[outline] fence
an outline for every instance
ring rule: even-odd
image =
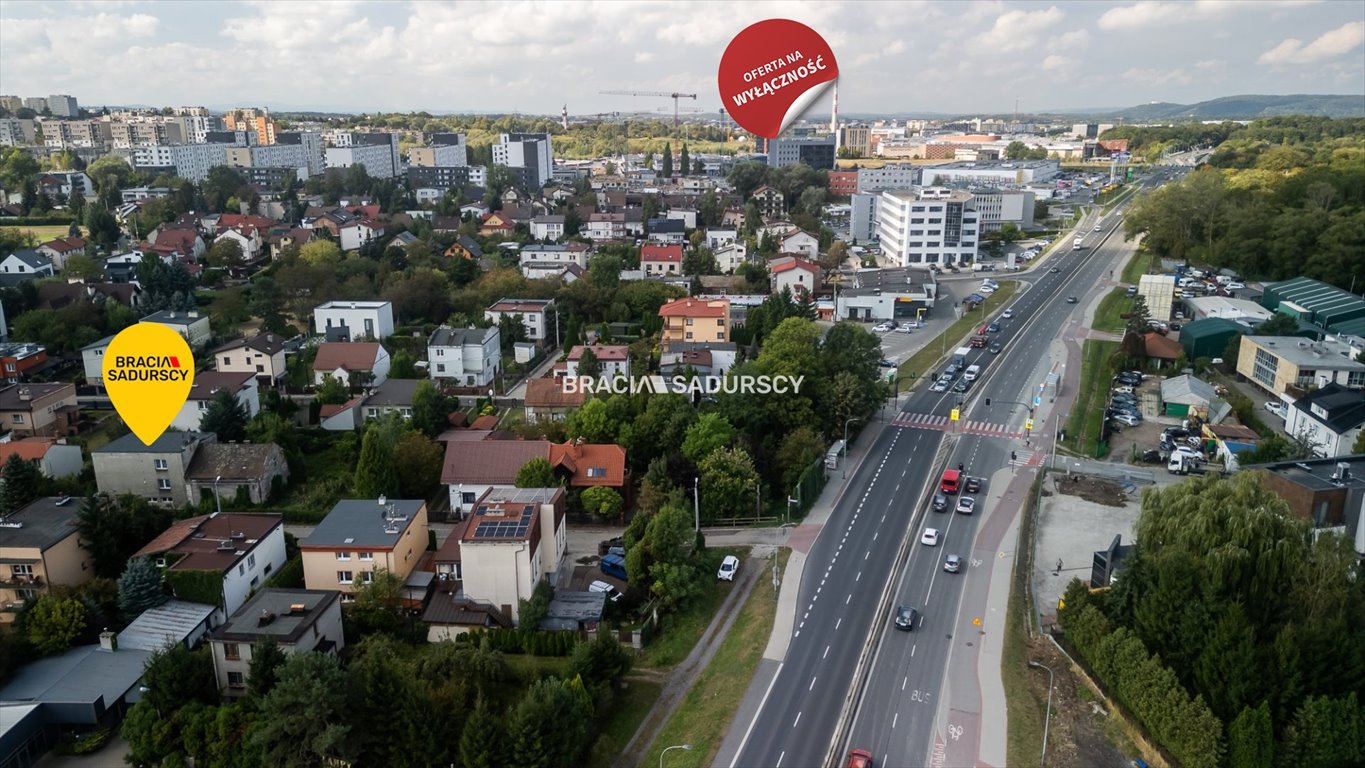
[[[826,471],[825,459],[822,455],[809,465],[800,477],[793,490],[793,496],[796,500],[794,512],[792,520],[802,519],[811,508],[819,497],[828,481],[828,475]],[[843,460],[848,460],[846,455]]]

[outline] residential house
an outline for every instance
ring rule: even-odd
[[[358,341],[363,339],[381,341],[394,333],[394,319],[392,303],[387,301],[330,301],[316,307],[314,311],[314,327],[317,334],[325,336],[328,341]]]
[[[37,286],[37,302],[34,308],[43,309],[58,309],[80,302],[106,302],[111,301],[135,309],[141,304],[141,287],[133,283],[86,282],[77,280],[73,282],[61,282],[45,281]]]
[[[287,462],[281,448],[273,443],[226,443],[217,442],[201,444],[197,449],[185,473],[187,498],[191,504],[198,504],[207,498],[232,500],[244,492],[253,505],[269,502],[277,477],[281,483],[287,481],[289,474]]]
[[[599,378],[611,378],[630,375],[629,347],[625,345],[607,345],[595,344],[590,346],[576,345],[571,349],[564,365],[563,374],[571,379],[579,376],[579,365],[585,352],[590,349],[601,367]]]
[[[529,244],[520,250],[520,264],[524,275],[529,279],[549,277],[557,277],[563,273],[566,267],[573,266],[583,269],[587,268],[589,253],[589,245],[577,242],[560,244]]]
[[[55,479],[78,475],[83,468],[82,446],[67,442],[66,438],[48,437],[27,437],[0,444],[0,467],[12,455],[17,455],[23,460],[35,462],[45,477]]]
[[[532,219],[529,226],[531,237],[539,241],[556,241],[565,236],[565,215],[542,215]]]
[[[388,243],[385,247],[386,252],[389,250],[394,249],[402,251],[406,251],[406,247],[420,240],[413,232],[403,231],[395,235]]]
[[[491,604],[517,622],[520,599],[529,599],[538,583],[556,573],[567,550],[566,491],[561,487],[494,490],[486,491],[474,505],[471,517],[460,543],[464,594],[467,598]]]
[[[450,441],[446,443],[441,482],[448,486],[451,512],[458,516],[467,511],[477,498],[491,489],[514,489],[516,473],[528,462],[536,458],[548,458],[548,441],[486,440],[482,441]]]
[[[363,398],[363,419],[379,418],[389,413],[396,413],[409,420],[412,416],[413,396],[422,379],[388,379]]]
[[[561,477],[569,488],[582,488],[602,486],[617,490],[625,498],[629,498],[628,472],[624,447],[614,444],[596,444],[586,443],[581,438],[562,444],[550,443],[548,459],[557,476]]]
[[[624,239],[626,235],[626,217],[623,213],[590,213],[587,223],[586,234],[588,238],[597,241]]]
[[[444,253],[445,256],[450,258],[457,257],[476,260],[477,261],[482,259],[484,254],[481,247],[473,238],[466,235],[461,235],[456,240]]]
[[[784,196],[780,191],[766,185],[761,185],[752,191],[750,197],[756,204],[761,215],[766,219],[773,219],[782,217],[785,211]]]
[[[679,219],[665,218],[654,218],[647,223],[648,238],[651,242],[682,245],[687,242],[687,232],[683,221]]]
[[[87,242],[84,238],[72,236],[74,237],[60,237],[39,245],[36,251],[49,259],[56,270],[62,270],[66,268],[67,260],[73,256],[87,256]]]
[[[667,376],[683,374],[690,371],[702,376],[722,376],[736,364],[737,346],[734,342],[701,344],[683,343],[671,345],[670,350],[661,354],[659,368],[660,374]]]
[[[217,442],[216,434],[207,433],[167,431],[150,444],[144,444],[135,434],[126,435],[92,451],[91,455],[98,491],[115,495],[131,494],[158,503],[182,506],[188,501],[186,473],[198,448],[203,444]]]
[[[286,248],[293,246],[300,248],[310,242],[314,235],[313,230],[302,227],[286,227],[282,226],[271,229],[266,239],[272,259],[279,259]]]
[[[176,574],[191,572],[208,572],[221,574],[220,606],[228,614],[235,613],[252,593],[273,573],[286,564],[286,552],[283,517],[277,514],[227,512],[197,516],[177,521],[137,552],[134,557],[150,557],[167,572],[167,580],[174,590]]]
[[[666,303],[659,309],[659,316],[664,320],[662,342],[666,351],[681,342],[724,342],[729,340],[730,314],[730,303],[728,299],[706,300],[688,297]]]
[[[1360,390],[1365,387],[1365,363],[1357,362],[1356,357],[1360,351],[1340,341],[1314,341],[1295,336],[1259,336],[1247,335],[1242,337],[1236,372],[1273,396],[1285,393],[1290,386],[1305,389],[1335,383],[1350,389]]]
[[[725,228],[742,229],[745,224],[745,215],[743,209],[730,207],[725,209],[722,213],[721,226]]]
[[[501,236],[499,235],[509,236],[515,231],[515,222],[511,215],[505,212],[492,212],[483,217],[479,229],[480,236],[484,237]]]
[[[734,273],[739,267],[750,260],[746,244],[740,240],[721,246],[713,252],[718,267],[721,272],[728,274]]]
[[[250,668],[255,651],[263,643],[271,643],[287,655],[303,652],[335,654],[345,648],[340,593],[334,590],[266,588],[256,593],[210,635],[209,641],[218,688],[225,697],[245,696],[250,674]]]
[[[784,289],[789,290],[792,296],[796,297],[813,294],[819,284],[821,271],[819,266],[801,258],[793,256],[783,256],[769,261],[769,269],[772,280],[772,293],[781,293]]]
[[[196,351],[202,348],[212,338],[209,317],[196,310],[183,311],[163,310],[142,318],[139,322],[154,323],[168,327],[186,339],[190,347]]]
[[[551,330],[549,326],[550,313],[555,309],[553,300],[543,299],[525,299],[503,298],[486,309],[484,317],[497,326],[505,315],[520,319],[525,327],[527,339],[543,346],[555,342],[557,338],[550,336]],[[558,334],[557,312],[554,333]]]
[[[83,347],[81,351],[84,374],[86,383],[93,386],[103,386],[103,356],[114,336],[111,335]]]
[[[1344,456],[1351,453],[1353,445],[1365,427],[1365,395],[1358,389],[1353,390],[1333,382],[1309,392],[1292,403],[1288,409],[1285,431],[1296,438],[1304,439],[1318,457]]]
[[[329,376],[350,386],[378,386],[387,379],[391,362],[389,354],[379,342],[326,342],[318,345],[313,365],[313,380],[315,385],[321,386]]]
[[[1308,520],[1317,528],[1344,526],[1355,535],[1362,523],[1362,509],[1365,505],[1365,454],[1288,461],[1242,467],[1260,473],[1264,486],[1283,499],[1295,517]]]
[[[588,396],[580,389],[567,391],[561,379],[553,377],[528,380],[524,400],[525,418],[528,423],[536,423],[544,421],[564,421],[569,412],[582,406]]]
[[[277,334],[267,332],[232,341],[214,350],[212,356],[217,371],[225,373],[247,373],[256,377],[259,386],[272,386],[281,381],[287,373],[285,346],[285,339]]]
[[[353,600],[355,592],[363,585],[372,582],[375,570],[386,570],[407,584],[428,545],[428,509],[424,500],[391,500],[381,497],[377,499],[344,499],[338,502],[327,515],[299,545],[303,560],[305,585],[309,588],[341,591],[343,601]]]
[[[71,586],[83,583],[94,576],[93,558],[81,544],[77,520],[84,499],[63,496],[40,498],[6,516],[0,516],[0,549],[4,554],[0,561],[0,628],[13,622],[19,609],[42,596],[52,585]]]
[[[428,628],[427,639],[428,643],[438,643],[475,630],[482,631],[493,629],[514,629],[514,623],[493,605],[479,602],[466,598],[463,591],[438,591],[422,614],[421,620]],[[459,551],[460,542],[454,539],[452,549]]]
[[[239,372],[203,371],[194,376],[189,395],[170,425],[173,428],[185,431],[200,431],[203,416],[220,390],[230,391],[249,418],[260,412],[259,390],[254,373]]]
[[[443,326],[436,329],[428,339],[427,348],[428,373],[433,380],[458,387],[487,387],[498,375],[501,363],[501,342],[500,329],[495,325],[488,328],[454,328]]]
[[[641,246],[640,259],[641,267],[647,276],[682,275],[683,246],[679,244],[662,244],[646,243]]]
[[[810,260],[816,259],[819,253],[819,240],[816,236],[801,230],[796,230],[779,237],[777,243],[779,252],[784,253],[796,254],[805,259]]]
[[[668,219],[681,221],[686,229],[693,229],[697,228],[697,219],[698,215],[696,210],[685,208],[671,208],[666,215]]]
[[[220,241],[230,240],[238,244],[241,254],[238,264],[250,264],[258,262],[264,253],[264,242],[258,230],[249,227],[239,226],[226,229],[220,232],[215,239],[215,244]]]
[[[740,241],[737,230],[733,228],[720,228],[712,227],[705,230],[706,244],[707,248],[715,251]]]
[[[17,437],[64,435],[71,435],[76,433],[80,415],[75,386],[69,383],[26,383],[11,385],[0,389],[0,425],[9,430]]]
[[[11,253],[0,261],[0,285],[7,286],[15,286],[22,282],[44,277],[49,277],[55,274],[52,260],[35,250],[29,249],[22,249]]]
[[[1180,343],[1153,331],[1142,335],[1145,352],[1150,364],[1154,364],[1158,369],[1171,367],[1184,357],[1184,349]]]
[[[186,256],[196,260],[201,259],[207,251],[207,245],[197,229],[192,226],[182,227],[171,224],[163,224],[147,235],[152,250],[163,256],[167,255]]]
[[[23,343],[0,343],[0,380],[5,384],[15,384],[30,380],[32,377],[62,365],[59,361],[48,357],[46,348],[39,344]]]

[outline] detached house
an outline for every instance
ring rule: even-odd
[[[327,342],[319,345],[313,364],[314,384],[321,387],[328,375],[350,386],[376,386],[384,383],[388,376],[391,362],[390,357],[382,345],[376,342]]]
[[[588,216],[586,236],[595,241],[622,239],[626,236],[626,218],[624,213],[593,213]]]
[[[1313,452],[1320,457],[1344,456],[1350,453],[1355,441],[1365,427],[1365,394],[1359,389],[1350,389],[1333,381],[1298,398],[1289,408],[1285,431],[1291,435],[1304,437],[1312,447]]]
[[[529,244],[520,251],[520,264],[524,276],[530,279],[534,279],[560,276],[567,267],[574,266],[581,270],[587,268],[589,246],[583,243],[573,242],[562,244]]]
[[[640,259],[641,267],[647,277],[653,276],[676,275],[682,274],[683,248],[681,244],[663,244],[647,243],[641,246]]]
[[[254,373],[237,372],[205,371],[195,375],[186,401],[171,423],[171,427],[186,431],[195,431],[200,429],[203,417],[220,390],[230,391],[249,418],[260,412],[258,388]]]
[[[168,579],[174,588],[173,573],[200,571],[220,574],[222,580],[219,605],[228,613],[233,613],[243,604],[250,593],[261,586],[262,582],[286,563],[283,517],[276,514],[228,513],[197,516],[176,522],[137,552],[134,557],[150,557],[168,571]]]
[[[772,277],[772,293],[779,293],[787,288],[794,297],[813,293],[820,281],[820,269],[817,265],[794,256],[785,256],[770,260],[769,266]]]
[[[55,479],[77,475],[83,470],[83,459],[81,446],[73,443],[68,443],[65,438],[49,437],[27,437],[0,444],[0,467],[12,455],[18,455],[22,460],[36,462],[44,477]]]
[[[355,591],[361,586],[372,581],[375,570],[387,570],[407,583],[421,560],[428,543],[428,514],[426,502],[422,500],[391,500],[381,497],[377,499],[344,499],[338,502],[328,514],[299,545],[303,559],[305,583],[308,589],[335,590],[342,593],[343,602],[353,600]],[[427,572],[426,582],[429,587],[431,574]]]
[[[427,356],[430,377],[435,381],[442,381],[456,387],[485,387],[491,383],[499,372],[501,361],[500,329],[495,325],[488,328],[453,328],[442,326],[433,331],[427,342]]]
[[[38,246],[36,251],[49,259],[56,270],[64,270],[68,259],[73,256],[84,256],[87,252],[87,241],[80,237],[66,237],[53,239]]]
[[[563,488],[529,488],[488,491],[476,502],[460,542],[462,575],[465,595],[470,599],[489,603],[517,622],[520,599],[529,599],[538,583],[556,572],[564,558],[567,547],[566,514],[566,494]]]
[[[209,639],[215,674],[220,692],[229,698],[246,695],[251,663],[256,649],[263,642],[272,643],[287,655],[309,651],[334,654],[344,649],[340,593],[332,590],[282,589],[262,589],[244,603],[223,625],[214,630]]]
[[[251,338],[237,339],[214,350],[212,354],[216,370],[225,373],[247,373],[255,376],[260,386],[272,386],[282,380],[287,372],[284,338],[275,333],[259,333]]]
[[[23,249],[11,253],[0,261],[0,285],[9,286],[15,286],[22,282],[44,277],[49,277],[55,274],[52,260],[35,250]]]
[[[531,237],[536,240],[543,241],[557,240],[565,236],[565,217],[561,215],[542,215],[532,219],[529,226]]]
[[[673,345],[680,343],[696,343],[727,342],[730,322],[730,304],[728,299],[706,300],[691,298],[684,298],[669,302],[660,308],[659,315],[664,321],[662,342],[666,351]]]
[[[782,253],[794,254],[806,259],[815,259],[819,252],[819,240],[816,236],[801,230],[794,230],[778,238],[778,251]]]
[[[495,325],[499,323],[504,315],[519,318],[525,327],[528,340],[541,344],[553,341],[555,337],[549,334],[558,332],[557,326],[552,332],[549,326],[549,314],[554,308],[553,300],[544,299],[520,299],[504,298],[485,309],[485,317]]]
[[[515,229],[515,222],[510,215],[502,212],[494,212],[485,216],[480,224],[479,231],[480,236],[487,237],[498,235],[511,235]]]
[[[617,445],[577,443],[556,444],[548,441],[484,440],[479,441],[453,440],[447,442],[441,482],[449,487],[452,511],[458,514],[464,511],[480,496],[491,490],[514,489],[516,473],[528,462],[537,458],[545,458],[569,486],[577,488],[603,485],[616,489],[627,497],[628,474],[624,449]]]
[[[163,310],[144,317],[139,322],[154,323],[168,327],[186,339],[190,347],[196,351],[202,348],[211,339],[211,331],[209,318],[196,310],[183,311]]]
[[[461,235],[456,240],[444,253],[445,257],[454,258],[456,257],[461,258],[471,259],[478,261],[482,259],[484,254],[480,245],[470,237],[466,235]]]
[[[63,496],[40,498],[5,517],[6,526],[0,528],[0,551],[5,552],[0,562],[0,627],[12,623],[21,607],[45,594],[53,585],[72,586],[83,583],[94,576],[93,558],[80,541],[78,519],[83,499]]]
[[[602,368],[598,377],[607,379],[629,375],[629,347],[625,345],[604,345],[596,344],[590,346],[576,345],[571,349],[564,366],[563,372],[566,377],[579,377],[579,365],[586,351],[590,350]]]
[[[75,385],[67,383],[26,383],[13,385],[0,389],[0,423],[17,437],[64,435],[75,434],[80,417],[80,411],[76,396]]]
[[[314,311],[314,327],[317,334],[325,336],[327,341],[358,341],[364,339],[381,341],[394,333],[394,319],[392,303],[385,301],[330,301],[316,307]]]
[[[144,444],[135,434],[126,435],[90,452],[98,490],[113,495],[133,494],[153,502],[178,506],[184,505],[188,501],[186,474],[197,449],[203,444],[217,442],[216,434],[192,432],[165,432],[150,445]]]
[[[751,192],[751,198],[756,204],[760,212],[765,219],[772,219],[781,217],[785,210],[783,193],[766,185],[761,185]]]
[[[262,504],[268,501],[277,478],[282,482],[287,481],[289,474],[288,466],[282,449],[274,443],[231,443],[212,442],[202,444],[197,448],[185,473],[187,498],[191,504],[198,504],[207,499],[234,499],[243,489],[252,504]]]

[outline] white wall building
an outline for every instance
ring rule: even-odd
[[[881,193],[865,193],[859,192],[851,196],[851,210],[849,230],[850,238],[858,243],[865,243],[877,237],[878,231],[878,209]]]
[[[346,328],[345,340],[357,340],[366,337],[381,341],[394,333],[394,323],[392,303],[384,301],[331,301],[314,308],[314,323],[315,333],[326,336],[329,328]]]
[[[475,503],[471,520],[460,543],[463,586],[467,597],[502,608],[517,621],[519,600],[528,599],[541,579],[557,570],[565,555],[567,544],[563,488],[490,490]]]
[[[902,266],[933,264],[945,265],[970,263],[976,259],[979,241],[980,216],[973,206],[971,193],[943,188],[918,188],[911,190],[890,190],[883,192],[878,205],[878,232],[883,253]]]
[[[211,168],[226,164],[228,146],[223,144],[170,144],[137,147],[133,151],[133,165],[137,167],[174,167],[177,176],[199,183],[206,179]]]
[[[1060,162],[1056,160],[984,161],[954,162],[922,167],[922,181],[926,186],[965,182],[990,186],[1016,186],[1050,180],[1060,172]]]
[[[484,387],[491,383],[499,371],[501,359],[500,338],[500,329],[496,325],[489,328],[457,328],[443,327],[437,328],[428,339],[427,349],[428,373],[433,380],[445,380],[456,387]]]
[[[485,310],[485,317],[495,325],[499,323],[504,315],[519,317],[526,329],[528,340],[535,342],[554,342],[557,328],[551,328],[549,314],[554,308],[553,301],[544,299],[515,299],[505,298],[496,302]]]
[[[255,373],[233,373],[213,371],[204,371],[195,375],[189,396],[171,423],[171,427],[184,431],[200,431],[203,417],[219,390],[225,389],[234,393],[237,400],[250,419],[260,412],[259,392]]]
[[[551,134],[513,133],[500,134],[498,143],[492,145],[493,164],[517,168],[526,168],[532,170],[530,179],[537,188],[542,187],[552,178],[553,168],[552,143]]]
[[[857,172],[857,192],[861,194],[875,194],[886,190],[907,189],[920,185],[920,170],[917,166],[906,164],[889,164],[879,168],[860,168]]]
[[[334,146],[326,147],[325,158],[326,168],[345,168],[355,165],[363,165],[372,178],[393,178],[399,175],[402,167],[397,133],[350,133],[340,132],[334,135]]]

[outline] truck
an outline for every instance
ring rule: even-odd
[[[951,360],[951,364],[960,367],[965,365],[966,359],[971,352],[971,348],[966,346],[962,347],[959,347],[955,352]]]
[[[969,348],[984,348],[987,346],[988,340],[986,336],[978,335],[971,338],[969,342]]]
[[[1078,250],[1082,249],[1083,245],[1083,237],[1078,236],[1073,239],[1073,250]]]
[[[973,382],[980,376],[980,365],[970,365],[963,374],[963,379],[968,382]]]
[[[1170,455],[1167,468],[1169,473],[1180,475],[1194,474],[1199,475],[1205,474],[1206,470],[1198,459],[1194,457],[1184,453],[1175,452]]]

